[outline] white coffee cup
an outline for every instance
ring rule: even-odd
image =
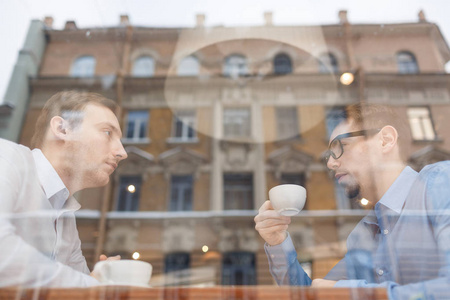
[[[137,260],[107,260],[99,262],[95,265],[93,273],[100,282],[107,285],[120,285],[135,286],[148,287],[152,272],[152,265],[146,262]]]
[[[273,187],[269,191],[269,198],[272,205],[275,210],[282,215],[287,216],[292,216],[297,214],[303,209],[306,199],[306,189],[300,185],[290,184],[284,184]]]

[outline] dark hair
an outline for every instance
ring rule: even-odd
[[[407,138],[408,128],[404,118],[400,118],[390,106],[386,105],[375,104],[364,102],[359,102],[361,103],[352,104],[345,107],[337,117],[336,125],[345,121],[353,120],[353,125],[357,127],[360,130],[382,128],[385,126],[389,125],[395,128],[398,133],[398,138],[397,142],[400,150],[400,156],[404,159],[403,151],[407,145]]]
[[[83,117],[82,113],[88,104],[94,104],[103,106],[110,109],[116,115],[118,106],[115,102],[97,93],[83,92],[73,90],[69,91],[65,91],[59,92],[52,96],[45,104],[37,120],[36,125],[35,132],[31,140],[31,148],[41,148],[43,144],[51,119],[55,116],[60,116],[66,120],[71,127],[75,127],[82,123]]]

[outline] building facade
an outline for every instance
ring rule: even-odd
[[[152,281],[153,285],[273,284],[261,238],[255,230],[253,218],[268,196],[268,190],[277,184],[294,183],[306,187],[308,195],[305,210],[293,218],[289,230],[304,268],[315,278],[323,277],[344,254],[346,237],[370,206],[348,199],[329,174],[322,159],[335,118],[344,105],[364,101],[391,105],[410,127],[409,146],[404,153],[416,170],[431,162],[450,159],[450,75],[445,73],[445,65],[450,59],[450,50],[437,25],[427,21],[421,11],[417,23],[391,24],[350,24],[345,11],[340,11],[338,24],[319,26],[274,26],[269,12],[262,27],[204,27],[204,15],[198,15],[196,28],[147,28],[133,26],[124,15],[117,27],[79,29],[72,20],[61,30],[52,29],[50,17],[42,30],[47,40],[38,74],[29,78],[30,98],[19,142],[29,145],[37,117],[46,100],[56,92],[69,89],[98,92],[116,101],[121,108],[120,121],[129,158],[121,163],[108,187],[83,191],[77,197],[82,205],[77,217],[83,252],[91,268],[100,253],[120,254],[127,259],[139,253],[139,259],[150,262],[154,268]],[[345,71],[354,76],[352,83],[340,83],[341,76]]]

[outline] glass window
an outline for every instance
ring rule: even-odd
[[[127,120],[126,139],[132,139],[136,140],[143,139],[147,137],[147,130],[149,118],[149,111],[129,111],[128,114]]]
[[[337,107],[332,107],[327,109],[326,116],[326,122],[327,136],[328,138],[332,135],[331,134],[334,129],[339,123],[345,119],[345,114],[346,114],[344,106],[335,106]]]
[[[338,62],[335,56],[331,53],[324,53],[326,54],[322,54],[319,58],[319,72],[322,73],[338,73],[339,69]]]
[[[224,137],[250,137],[250,110],[247,108],[224,108]]]
[[[289,139],[296,138],[300,137],[299,125],[298,121],[297,112],[297,107],[276,107],[277,126],[278,138],[283,140],[284,139]]]
[[[150,77],[154,76],[155,68],[155,62],[153,58],[149,56],[140,56],[135,60],[133,64],[132,75],[135,77]]]
[[[181,112],[177,112],[174,117],[173,126],[173,132],[172,136],[177,139],[184,141],[188,141],[196,138],[195,123],[196,120],[195,111],[183,111]]]
[[[192,211],[192,197],[193,183],[193,179],[192,175],[178,176],[173,175],[171,179],[171,187],[170,204],[169,211]]]
[[[172,253],[168,254],[165,256],[164,265],[164,271],[165,273],[187,269],[190,267],[190,254],[188,253],[181,252],[179,253]]]
[[[397,60],[398,72],[402,74],[414,74],[419,72],[419,70],[415,56],[410,52],[406,51],[402,51],[402,52],[397,53]]]
[[[193,56],[189,56],[185,58],[179,63],[177,70],[177,75],[180,76],[197,76],[199,73],[200,67],[199,62],[197,58]]]
[[[241,55],[231,55],[225,58],[225,64],[223,70],[223,71],[224,76],[233,77],[231,78],[236,78],[247,75],[248,73],[247,58]]]
[[[93,77],[95,73],[96,59],[92,56],[81,56],[74,61],[72,65],[71,71],[70,73],[72,77]]]
[[[291,60],[289,56],[285,54],[278,54],[274,59],[274,73],[277,74],[287,74],[292,73],[292,64]]]
[[[224,210],[248,210],[253,209],[253,178],[252,174],[224,174]]]
[[[255,263],[255,254],[248,252],[229,252],[224,254],[223,258],[222,281],[222,285],[257,285],[257,278]]]
[[[436,135],[433,124],[430,112],[428,107],[413,107],[408,109],[408,117],[411,130],[412,136],[414,140],[432,140],[436,139]]]
[[[117,204],[116,211],[138,211],[139,207],[139,202],[140,192],[142,180],[141,176],[123,176],[120,178],[119,189],[119,198]]]

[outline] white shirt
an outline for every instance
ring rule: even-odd
[[[89,275],[89,270],[81,250],[81,244],[76,226],[74,212],[80,208],[79,203],[72,197],[68,198],[69,192],[55,170],[40,150],[36,149],[32,151],[26,147],[1,139],[0,140],[0,287],[15,286],[34,287],[38,286],[55,287],[78,287],[98,285],[100,283]]]

